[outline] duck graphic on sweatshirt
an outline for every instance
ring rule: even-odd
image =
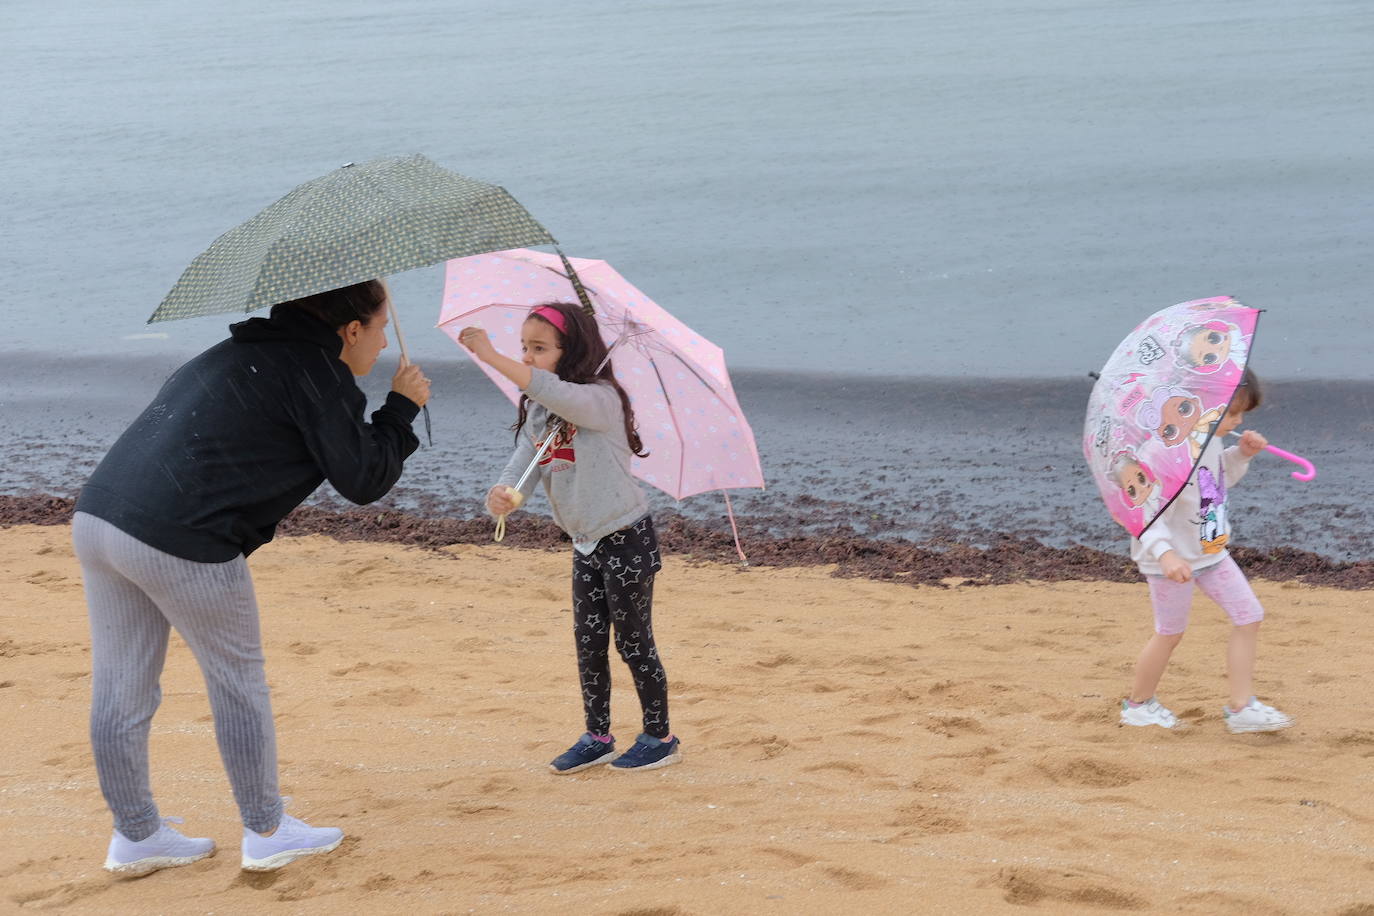
[[[1219,469],[1215,476],[1209,468],[1203,466],[1198,469],[1197,483],[1199,488],[1200,503],[1199,510],[1199,533],[1203,554],[1217,554],[1224,550],[1229,539],[1229,526],[1226,513],[1226,491],[1223,475]]]

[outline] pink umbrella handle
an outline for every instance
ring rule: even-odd
[[[1266,445],[1265,450],[1301,466],[1303,470],[1291,472],[1291,477],[1303,481],[1311,481],[1317,474],[1314,466],[1308,459],[1272,445]],[[1232,431],[1228,435],[1240,437],[1240,433]]]
[[[1273,453],[1278,456],[1301,466],[1303,470],[1290,473],[1292,478],[1303,481],[1311,481],[1316,475],[1315,467],[1308,459],[1274,446],[1270,445],[1265,450]]]

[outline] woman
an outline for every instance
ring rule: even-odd
[[[363,505],[388,493],[418,442],[409,425],[430,395],[429,381],[415,364],[402,364],[383,405],[364,423],[365,398],[353,378],[370,372],[386,342],[388,290],[374,280],[273,306],[270,316],[231,325],[231,337],[180,367],[99,464],[78,498],[72,533],[83,573],[91,624],[93,665],[91,737],[101,788],[115,822],[105,868],[120,875],[137,875],[213,855],[213,840],[185,837],[162,822],[151,794],[148,767],[148,728],[160,701],[159,679],[172,626],[193,650],[206,680],[220,751],[244,825],[243,868],[269,871],[301,856],[335,849],[343,835],[336,828],[313,828],[284,813],[278,790],[275,739],[255,597],[245,557],[273,537],[277,523],[327,479],[343,497]]]

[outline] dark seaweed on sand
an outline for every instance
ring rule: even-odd
[[[1030,538],[1001,535],[980,546],[948,538],[935,538],[922,542],[862,537],[844,525],[825,532],[787,537],[769,534],[772,525],[740,519],[741,535],[752,566],[798,566],[835,565],[835,576],[930,585],[985,585],[1032,581],[1139,581],[1140,575],[1127,557],[1082,546],[1055,549]],[[338,511],[306,506],[295,510],[280,526],[278,536],[321,534],[343,541],[356,540],[434,549],[457,544],[491,545],[492,523],[488,518],[424,518],[392,510],[353,509]],[[1374,561],[1343,563],[1292,548],[1262,550],[1238,546],[1231,553],[1250,577],[1347,589],[1374,588]],[[728,525],[693,520],[672,512],[656,514],[656,526],[666,556],[689,560],[738,562]],[[0,495],[0,529],[23,524],[51,525],[69,522],[74,500],[59,497]],[[541,549],[567,549],[567,539],[551,520],[527,514],[509,528],[504,545]]]

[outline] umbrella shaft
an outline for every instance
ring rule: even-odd
[[[521,490],[544,456],[551,447],[557,431],[561,428],[561,424],[556,428],[547,429],[544,441],[515,485],[515,490]]]
[[[388,309],[390,314],[392,327],[394,331],[401,354],[403,362],[409,363],[409,360],[406,346],[395,307],[388,295]]]

